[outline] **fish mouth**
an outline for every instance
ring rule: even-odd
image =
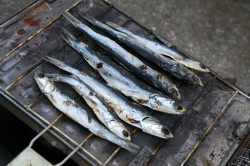
[[[198,85],[202,87],[203,85],[201,81],[197,76],[193,76],[192,79],[193,77],[193,83],[196,85]]]

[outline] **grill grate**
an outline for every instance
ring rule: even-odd
[[[233,158],[232,159],[231,163],[228,165],[233,166],[246,166],[250,165],[250,136],[248,136],[244,142],[246,142],[245,144],[243,143],[244,144],[242,149],[238,152],[238,155],[236,152],[236,156]]]
[[[62,26],[68,30],[80,40],[85,42],[94,50],[100,52],[108,58],[107,53],[66,21],[59,12],[58,16],[52,15],[49,21],[43,26],[38,28],[36,32],[31,33],[27,38],[22,41],[0,58],[0,73],[1,75],[0,84],[2,95],[6,96],[14,103],[18,103],[23,108],[23,112],[30,113],[41,121],[46,126],[55,123],[50,131],[61,141],[65,143],[72,152],[69,156],[75,153],[92,165],[136,165],[140,163],[144,165],[152,165],[156,163],[160,165],[169,164],[176,165],[185,164],[192,156],[209,133],[228,109],[237,96],[242,96],[249,99],[242,91],[221,79],[215,72],[205,73],[197,73],[205,87],[195,87],[177,79],[153,65],[146,60],[140,57],[145,63],[167,75],[177,86],[183,98],[183,104],[187,109],[187,113],[183,115],[168,115],[146,109],[170,128],[175,136],[175,138],[170,140],[165,140],[152,136],[146,134],[131,126],[124,124],[131,132],[132,136],[132,142],[141,146],[141,151],[137,156],[107,141],[97,137],[65,116],[52,106],[48,100],[40,91],[33,78],[33,71],[36,69],[41,69],[46,73],[62,73],[64,72],[41,59],[46,55],[59,59],[76,68],[86,72],[98,79],[102,80],[98,74],[91,68],[77,52],[63,42],[58,35]],[[121,11],[105,1],[98,2],[94,1],[77,1],[64,10],[66,10],[95,30],[106,35],[108,35],[94,27],[78,16],[78,12],[85,12],[101,21],[111,21],[127,28],[130,30],[145,36],[165,43],[169,46],[174,47],[171,43],[144,27],[135,22],[132,18],[122,13]],[[64,93],[73,98],[82,105],[84,109],[89,109],[78,94],[64,84],[58,84],[59,88],[64,89]],[[44,2],[38,8],[48,7],[48,3]],[[133,51],[129,49],[127,49],[136,56],[140,56]],[[3,37],[0,42],[4,42]],[[57,119],[56,124],[53,119]],[[230,150],[230,145],[226,146]],[[31,13],[37,13],[31,10]],[[22,19],[16,22],[19,23]]]

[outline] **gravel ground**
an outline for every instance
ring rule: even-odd
[[[247,93],[250,93],[250,1],[246,0],[220,0],[201,0],[185,1],[177,0],[173,1],[169,0],[159,0],[155,1],[143,0],[109,0],[124,12],[131,16],[140,23],[151,29],[166,38],[189,54],[196,58],[215,71],[220,74],[235,74],[237,79],[236,85]],[[2,22],[24,7],[32,2],[32,0],[22,0],[18,1],[10,0],[0,0],[0,22]]]

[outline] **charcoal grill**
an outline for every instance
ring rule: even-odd
[[[178,88],[182,96],[183,104],[188,110],[184,115],[170,115],[152,111],[153,116],[169,127],[174,135],[173,139],[165,140],[147,134],[129,125],[124,124],[130,131],[132,135],[132,142],[139,146],[141,151],[137,154],[133,154],[113,144],[94,135],[58,111],[40,91],[33,77],[33,71],[38,69],[48,73],[65,73],[42,59],[47,55],[63,61],[68,64],[86,72],[97,79],[102,79],[84,60],[81,56],[63,41],[59,35],[62,26],[80,40],[88,44],[90,48],[109,58],[108,53],[97,45],[85,35],[75,28],[62,16],[62,12],[66,10],[96,31],[107,36],[105,32],[93,26],[77,14],[87,11],[87,14],[103,22],[111,21],[141,35],[158,41],[178,51],[188,57],[193,58],[159,35],[139,24],[130,17],[122,12],[107,1],[87,0],[57,0],[55,1],[38,1],[27,8],[1,25],[0,44],[0,103],[39,133],[43,130],[43,137],[56,147],[62,151],[74,160],[80,165],[185,165],[218,165],[235,164],[235,162],[249,164],[249,141],[250,98],[238,88],[225,81],[212,70],[208,73],[197,73],[204,85],[203,87],[194,86],[173,77],[141,57],[135,52],[123,46],[150,66],[166,74]],[[59,88],[82,105],[83,109],[89,109],[78,94],[68,86],[64,84],[58,84]],[[247,153],[241,153],[242,147]],[[151,110],[144,108],[150,112]]]

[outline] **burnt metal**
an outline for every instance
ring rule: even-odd
[[[177,79],[140,56],[134,51],[126,47],[125,48],[153,68],[165,74],[178,88],[182,96],[182,102],[188,111],[183,115],[168,115],[145,108],[163,123],[169,127],[174,135],[174,139],[166,140],[146,134],[128,124],[124,124],[131,133],[132,142],[138,145],[141,149],[138,154],[133,154],[107,141],[95,136],[87,130],[65,116],[58,118],[61,114],[40,91],[33,77],[33,71],[39,69],[46,73],[66,73],[42,59],[47,55],[58,59],[78,69],[86,72],[97,79],[102,80],[98,73],[74,50],[63,41],[59,35],[62,26],[77,37],[78,41],[84,41],[92,49],[109,58],[108,53],[74,27],[61,15],[64,10],[68,11],[77,18],[98,32],[111,37],[103,31],[91,25],[77,14],[83,12],[104,22],[111,21],[139,34],[160,42],[176,49],[186,56],[190,56],[159,35],[155,33],[134,21],[131,17],[123,13],[113,5],[105,1],[90,0],[76,1],[70,1],[62,0],[50,4],[45,1],[40,1],[2,25],[6,34],[0,40],[0,45],[4,46],[0,53],[0,103],[38,132],[58,119],[51,129],[43,135],[49,142],[56,140],[58,148],[69,155],[61,164],[70,156],[80,165],[185,165],[201,165],[205,163],[216,165],[225,165],[242,141],[233,133],[241,123],[249,120],[250,98],[239,89],[224,80],[214,72],[204,73],[196,72],[203,82],[204,87],[197,87]],[[66,94],[77,101],[86,111],[92,111],[76,92],[66,84],[58,83],[58,87],[63,90]],[[25,19],[29,18],[34,15],[33,20],[40,20],[41,25],[22,27]],[[20,35],[14,27],[21,28],[28,32],[24,35]],[[231,124],[226,133],[224,124]],[[214,147],[221,147],[224,151],[218,152]],[[52,12],[44,13],[49,7]],[[17,39],[12,41],[13,36]],[[242,112],[237,114],[237,110]]]

